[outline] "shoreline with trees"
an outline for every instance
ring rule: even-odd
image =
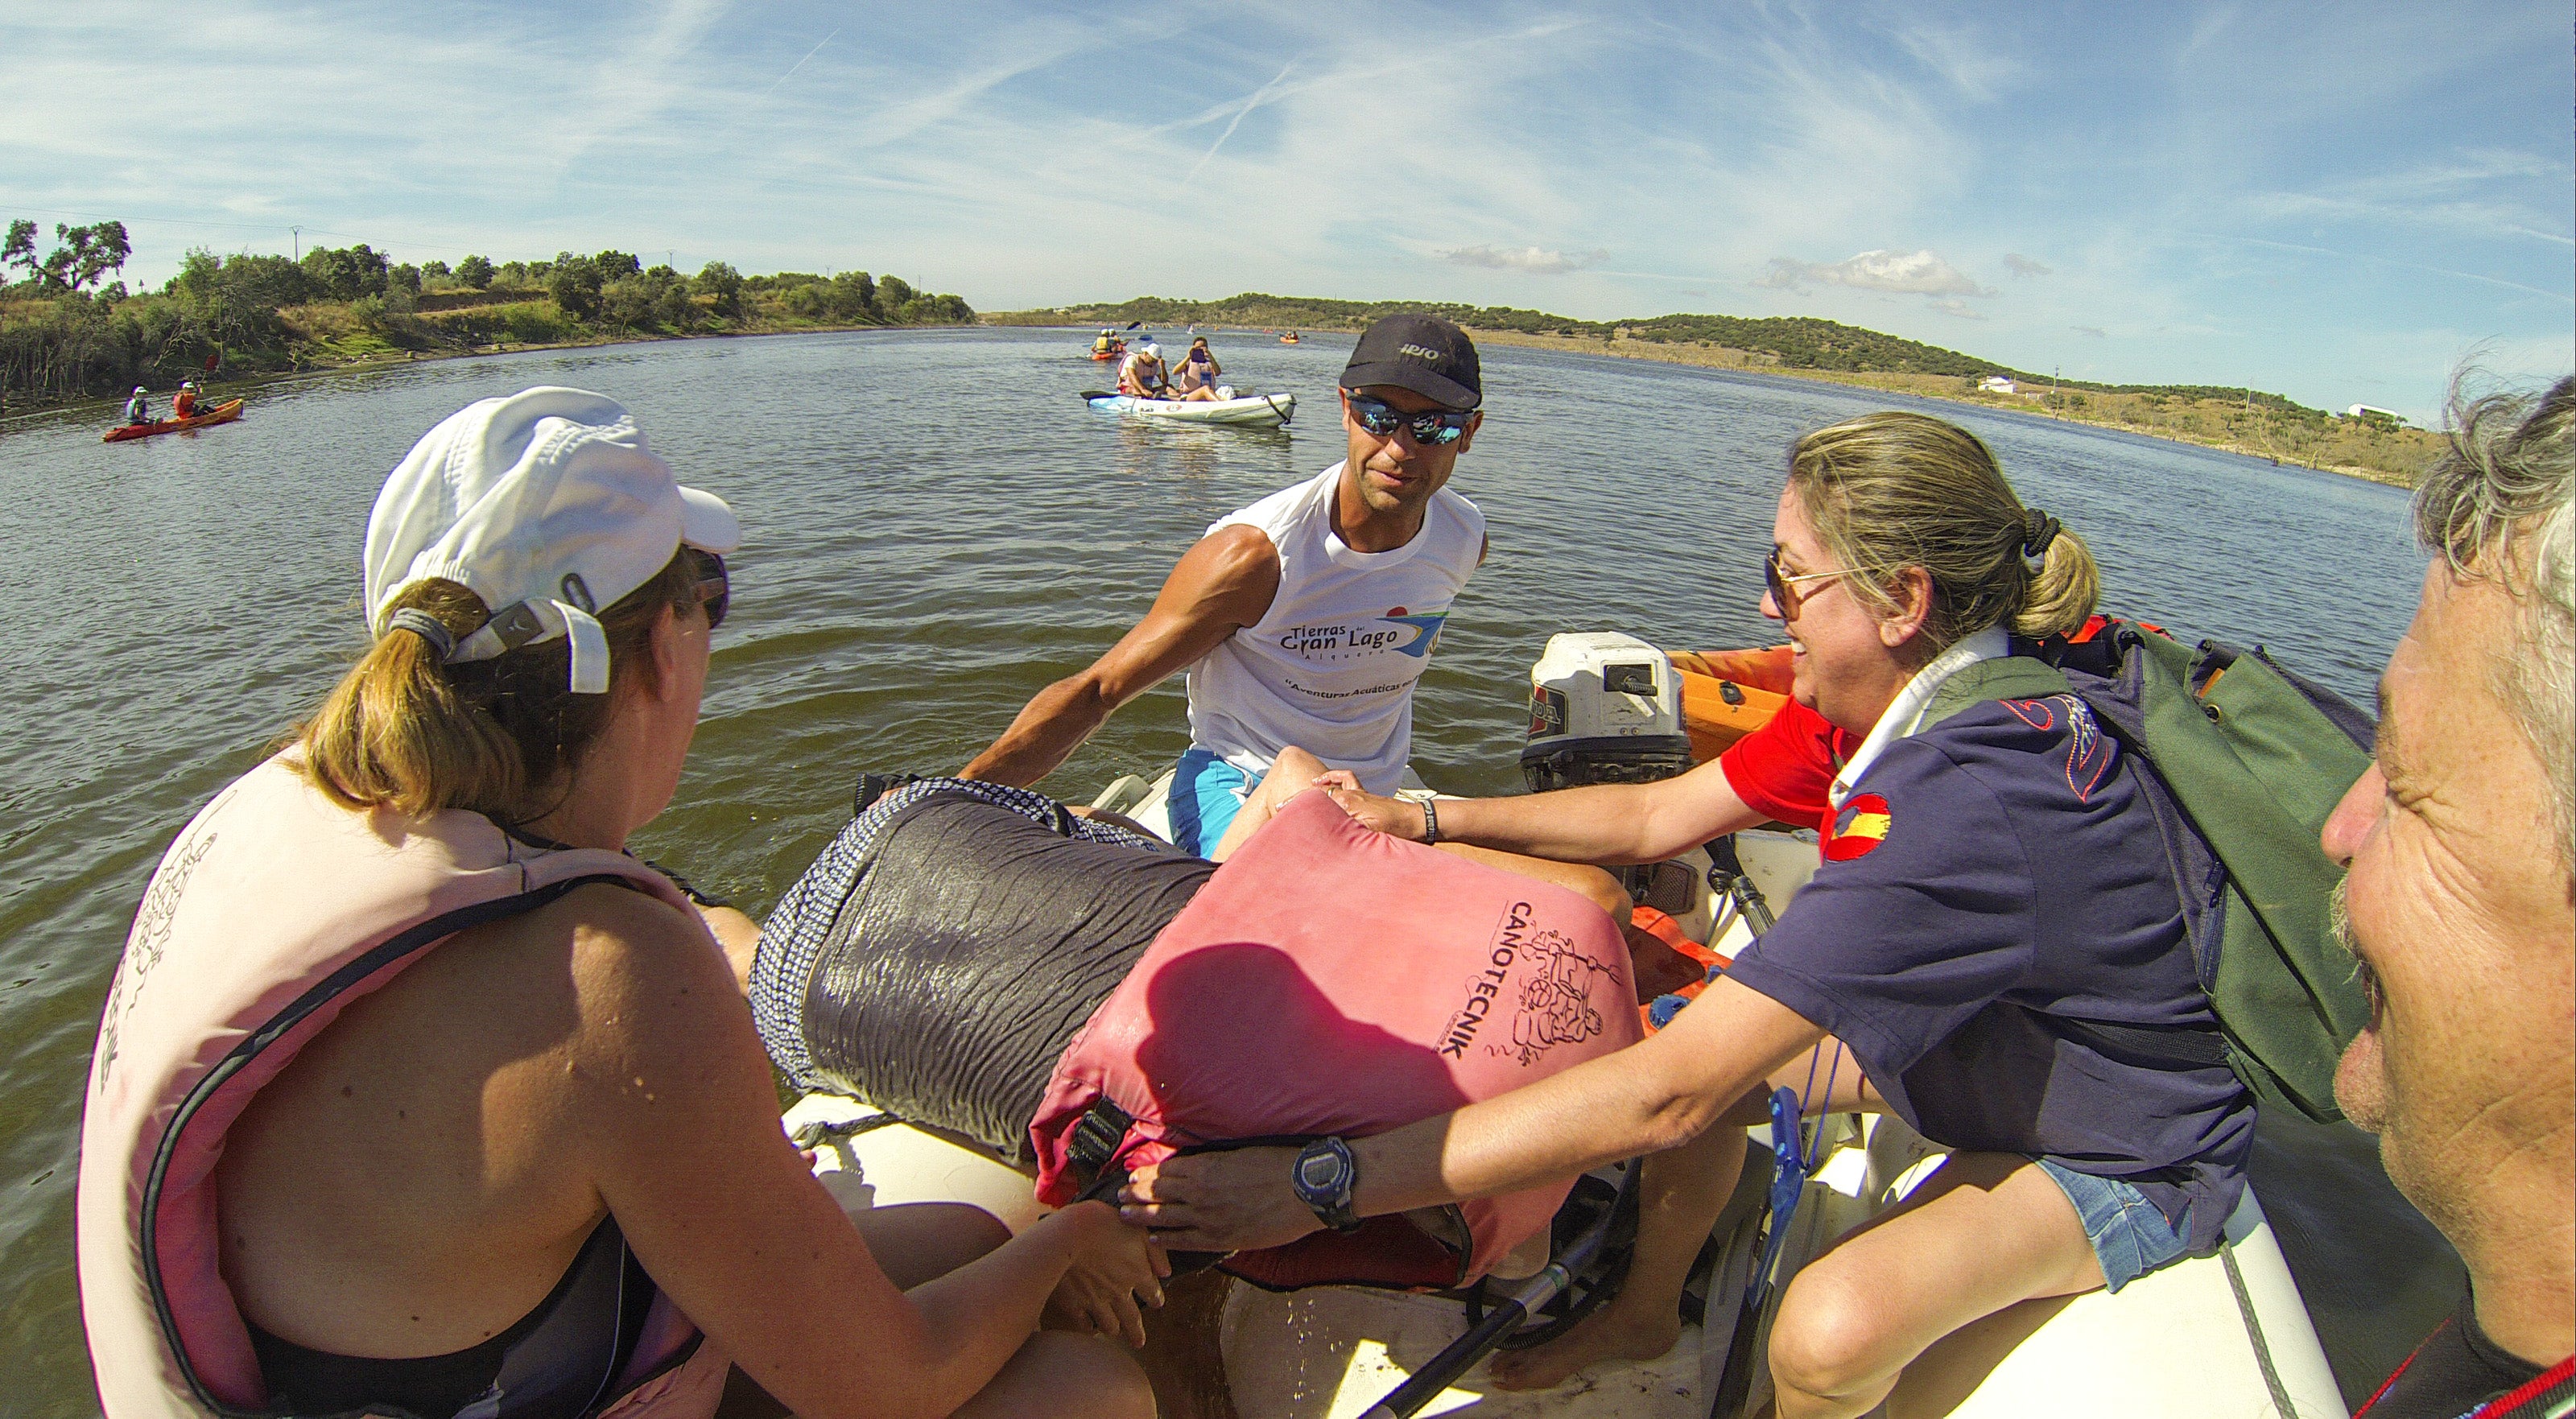
[[[56,249],[38,258],[35,222],[12,221],[0,259],[0,413],[24,413],[119,397],[138,383],[159,392],[187,378],[229,387],[293,375],[409,360],[667,338],[975,323],[976,312],[958,296],[921,291],[900,277],[866,273],[743,275],[727,262],[709,262],[693,277],[616,250],[496,264],[482,256],[399,265],[366,244],[303,251],[299,257],[191,250],[178,273],[156,291],[132,292],[111,277],[132,254],[121,222],[56,228]]]
[[[2025,373],[1968,354],[1821,319],[1680,314],[1596,323],[1533,310],[1432,303],[1348,301],[1245,293],[1212,302],[1142,297],[1119,303],[984,314],[983,324],[1097,328],[1138,320],[1149,326],[1352,332],[1395,310],[1423,310],[1455,321],[1482,341],[1820,380],[2064,420],[2410,488],[2441,445],[2438,435],[2375,413],[2354,418],[2302,406],[2280,395],[2242,388],[2106,384]]]

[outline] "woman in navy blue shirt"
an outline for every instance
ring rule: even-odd
[[[1772,1080],[1807,1090],[1806,1110],[1886,1109],[1954,1152],[1902,1202],[1801,1269],[1782,1301],[1769,1352],[1781,1416],[1858,1416],[1885,1400],[1916,1361],[1945,1337],[2024,1302],[2118,1286],[2176,1258],[2213,1251],[2243,1188],[2254,1106],[2227,1068],[2144,1057],[2112,1042],[2118,1027],[2213,1029],[2160,838],[2130,763],[2074,695],[2010,691],[2013,655],[2090,617],[2099,579],[2082,541],[2020,502],[1974,435],[1921,415],[1883,412],[1802,437],[1778,509],[1763,606],[1792,642],[1797,710],[1746,750],[1669,781],[1438,805],[1438,837],[1575,862],[1653,862],[1804,804],[1823,831],[1823,864],[1780,921],[1664,1030],[1636,1047],[1496,1100],[1351,1144],[1353,1209],[1363,1216],[1482,1196],[1650,1152],[1638,1256],[1623,1294],[1583,1328],[1497,1366],[1501,1383],[1545,1387],[1595,1359],[1660,1355],[1677,1339],[1680,1280],[1738,1174]],[[1184,1247],[1276,1246],[1319,1225],[1278,1149],[1176,1158],[1131,1183],[1128,1213]],[[1432,830],[1420,806],[1335,790],[1345,807],[1381,830],[1419,839]],[[2006,687],[1943,719],[1926,715],[1935,692],[1952,682]]]

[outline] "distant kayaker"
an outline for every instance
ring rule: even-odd
[[[542,387],[469,405],[424,436],[379,492],[364,540],[368,649],[282,751],[225,789],[180,833],[148,889],[104,1013],[84,1110],[76,1227],[83,1319],[107,1419],[243,1412],[551,1415],[707,1419],[728,1391],[751,1412],[822,1416],[1035,1414],[1150,1419],[1154,1402],[1140,1367],[1089,1330],[1143,1340],[1139,1304],[1159,1301],[1158,1255],[1099,1203],[1054,1212],[1016,1236],[972,1206],[938,1203],[843,1212],[781,1132],[769,1066],[716,938],[747,943],[757,928],[624,850],[673,795],[697,721],[740,529],[721,499],[679,486],[620,405],[594,393]]]
[[[143,425],[153,422],[147,391],[143,386],[136,386],[123,409],[123,422],[128,425]]]
[[[1315,477],[1221,518],[1179,561],[1147,615],[1094,664],[1038,693],[997,740],[962,771],[964,776],[1029,787],[1054,770],[1120,706],[1186,667],[1192,744],[1176,766],[1169,806],[1176,844],[1195,854],[1210,850],[1283,748],[1298,744],[1378,792],[1395,791],[1409,758],[1413,692],[1455,598],[1485,555],[1485,516],[1446,484],[1482,423],[1477,353],[1464,331],[1442,319],[1409,313],[1384,318],[1362,335],[1340,379],[1347,457]]]
[[[173,418],[188,419],[197,412],[200,395],[195,380],[185,380],[175,393],[172,406]]]
[[[1116,353],[1119,345],[1114,330],[1104,327],[1095,339],[1093,349],[1094,355],[1105,357]]]
[[[2566,1414],[2576,1386],[2576,1309],[2569,1286],[2576,1269],[2576,1109],[2571,1109],[2570,979],[2576,939],[2570,824],[2576,821],[2576,723],[2569,665],[2576,660],[2576,512],[2576,379],[2562,379],[2545,393],[2453,399],[2445,442],[2415,494],[2415,531],[2432,556],[2415,616],[2382,676],[2374,766],[2347,794],[2321,835],[2326,855],[2345,866],[2346,933],[2372,1002],[2367,1024],[2343,1053],[2333,1093],[2352,1123],[2376,1135],[2388,1176],[2457,1249],[2470,1283],[2457,1308],[2361,1408],[2360,1419],[2532,1419]]]

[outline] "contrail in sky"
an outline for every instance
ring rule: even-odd
[[[1231,136],[1248,114],[1261,105],[1262,101],[1284,80],[1297,62],[1293,57],[1272,79],[1253,94],[1236,114],[1216,141],[1194,166],[1184,180],[1184,185],[1194,180],[1198,173]]]
[[[823,47],[829,43],[831,39],[837,36],[838,28],[827,34],[824,40],[820,42],[787,71],[776,80],[764,92],[764,98],[801,68],[803,63],[808,61]]]

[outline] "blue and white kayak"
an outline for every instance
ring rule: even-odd
[[[1287,424],[1293,416],[1296,401],[1294,394],[1278,393],[1209,401],[1159,400],[1112,394],[1093,394],[1085,396],[1091,408],[1176,422],[1272,428]]]

